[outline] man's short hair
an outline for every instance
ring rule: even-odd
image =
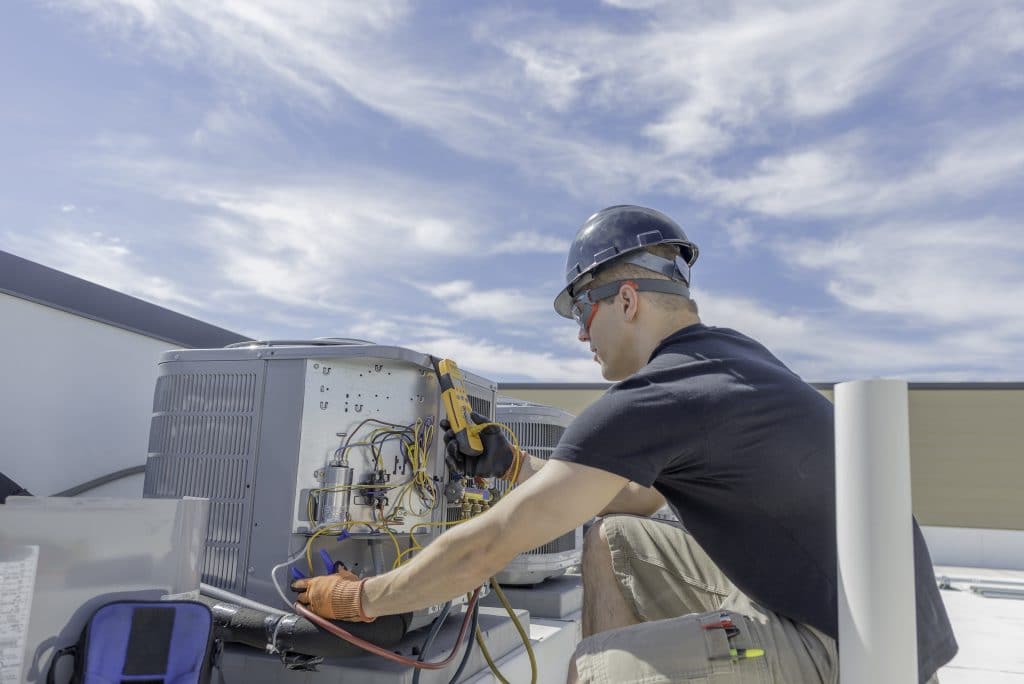
[[[667,276],[641,267],[634,264],[619,262],[599,270],[591,284],[591,288],[618,280],[633,279],[653,279],[670,280]],[[667,312],[688,311],[694,315],[698,315],[698,307],[696,301],[690,298],[672,294],[655,292],[646,292],[640,291],[655,306]],[[655,245],[644,249],[649,253],[667,259],[672,260],[681,253],[676,245]]]

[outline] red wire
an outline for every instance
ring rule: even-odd
[[[322,629],[365,650],[398,663],[422,669],[434,670],[443,668],[452,662],[458,651],[466,632],[469,621],[481,589],[477,588],[470,599],[457,639],[449,656],[444,661],[427,662],[410,659],[382,648],[372,643],[359,638],[337,625],[314,613],[298,602],[294,603],[294,608],[297,613]]]

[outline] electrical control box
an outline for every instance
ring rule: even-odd
[[[327,560],[341,561],[360,577],[382,573],[408,558],[454,524],[485,509],[479,502],[467,499],[464,483],[447,471],[438,421],[444,414],[436,375],[428,355],[400,347],[315,341],[308,343],[259,343],[222,349],[169,351],[161,357],[155,393],[144,492],[145,497],[200,496],[212,500],[202,581],[270,605],[281,605],[280,589],[298,574],[324,574]],[[496,383],[464,371],[465,386],[472,409],[493,419]]]
[[[444,414],[438,412],[438,388],[434,371],[396,359],[358,357],[306,358],[297,474],[292,495],[295,502],[291,530],[300,534],[320,525],[350,521],[382,521],[387,516],[391,531],[405,533],[434,520],[437,507],[441,505],[446,481],[443,455],[437,448],[440,437],[437,422]],[[414,478],[414,463],[422,457],[424,466]]]

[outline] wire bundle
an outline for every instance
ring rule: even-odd
[[[411,469],[411,476],[400,484],[375,483],[313,489],[307,503],[310,521],[314,519],[312,507],[313,494],[350,489],[357,490],[398,491],[394,502],[385,513],[381,503],[374,507],[373,520],[353,520],[329,524],[319,528],[308,539],[304,550],[275,567],[272,572],[273,583],[282,599],[289,604],[276,580],[277,571],[305,555],[309,569],[313,573],[312,551],[316,540],[325,535],[342,534],[355,526],[367,526],[371,532],[384,532],[394,544],[396,556],[392,567],[396,568],[411,559],[411,555],[422,548],[415,536],[417,528],[453,526],[466,521],[470,518],[438,522],[423,522],[412,525],[408,531],[409,545],[404,551],[389,525],[401,523],[401,514],[407,510],[418,517],[436,509],[441,501],[435,483],[428,474],[429,450],[436,433],[431,417],[405,426],[371,418],[360,422],[333,456],[334,463],[347,465],[350,450],[357,447],[369,448],[375,471],[386,472],[383,460],[383,448],[386,442],[396,439],[401,443],[400,452]],[[450,609],[449,601],[431,627],[417,661],[404,658],[356,637],[338,626],[312,613],[299,603],[294,604],[295,611],[331,633],[375,654],[416,668],[416,680],[421,669],[439,669],[451,662],[459,648],[469,621],[471,631],[494,675],[504,684],[508,684],[487,650],[482,630],[478,626],[478,588],[471,598],[455,646],[444,662],[425,662],[426,652],[431,645]],[[512,620],[526,649],[531,665],[531,684],[535,684],[537,677],[537,665],[529,637],[496,579],[489,579],[496,594]],[[509,479],[509,492],[516,486],[522,463],[522,455],[516,434],[505,424],[490,422],[479,425],[481,429],[491,426],[498,427],[508,435],[516,456]],[[380,426],[372,430],[364,441],[352,442],[357,432],[371,422]],[[456,681],[468,661],[472,646],[470,641],[452,681]],[[414,493],[424,508],[412,511]]]

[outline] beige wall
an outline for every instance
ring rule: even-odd
[[[1009,390],[990,385],[982,389],[912,387],[910,394],[910,423],[913,501],[915,514],[922,525],[953,527],[1024,530],[1024,387],[1013,385]],[[601,389],[556,389],[548,385],[533,389],[518,384],[515,388],[500,388],[500,394],[559,407],[577,414],[602,393]],[[832,391],[822,390],[823,394],[831,399]]]
[[[507,389],[499,387],[499,396],[506,396],[560,408],[576,415],[601,395],[604,390],[592,389]]]

